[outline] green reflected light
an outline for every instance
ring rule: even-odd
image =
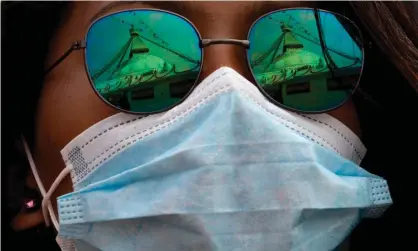
[[[174,105],[186,96],[192,88],[198,76],[200,70],[202,53],[199,47],[199,37],[193,26],[181,17],[167,12],[155,10],[133,10],[112,14],[101,19],[94,23],[88,31],[87,40],[86,58],[88,71],[94,87],[101,97],[116,107],[132,112],[155,112],[166,109]]]
[[[248,53],[251,68],[255,76],[256,81],[271,98],[289,108],[306,112],[318,112],[334,108],[347,100],[358,81],[361,72],[363,59],[362,46],[358,29],[355,25],[343,17],[329,12],[320,11],[318,21],[315,16],[314,9],[290,9],[272,13],[263,17],[252,27],[249,37],[251,46]],[[325,50],[322,49],[317,23],[321,26]]]

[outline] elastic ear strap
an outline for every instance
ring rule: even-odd
[[[70,239],[62,239],[58,236],[57,235],[56,240],[57,244],[60,246],[61,250],[62,251],[77,251],[77,250],[75,246],[74,240]]]
[[[24,149],[30,165],[32,173],[34,177],[38,187],[43,197],[42,208],[45,222],[48,227],[49,225],[49,219],[46,212],[46,207],[43,206],[46,193],[45,189],[41,181],[38,173],[32,156],[26,140],[25,139],[23,135],[21,135],[21,139],[24,147]],[[59,231],[59,225],[54,212],[52,205],[49,201],[49,198],[47,208],[48,210],[53,223],[56,230]]]
[[[43,197],[45,196],[46,192],[41,181],[31,154],[30,150],[26,141],[23,135],[21,135],[21,139],[23,143],[24,149],[28,159],[32,172],[37,184],[40,191]]]
[[[52,206],[50,202],[50,198],[64,178],[70,173],[72,169],[72,165],[70,164],[61,171],[61,172],[53,183],[51,187],[44,197],[42,201],[42,209],[45,222],[46,226],[50,225],[49,217],[48,216],[47,211],[53,212]],[[58,232],[59,230],[59,225],[55,217],[55,213],[54,215],[53,213],[54,217],[51,216],[51,219]],[[47,210],[47,206],[48,208],[50,210]]]

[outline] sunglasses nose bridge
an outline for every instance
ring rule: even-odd
[[[232,68],[249,80],[252,81],[252,75],[247,62],[247,49],[249,46],[249,40],[223,39],[202,39],[201,43],[200,45],[202,49],[204,54],[202,70],[199,78],[199,82],[204,79],[213,72],[220,68],[220,67],[227,66]]]

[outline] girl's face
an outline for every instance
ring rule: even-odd
[[[44,186],[48,189],[56,177],[64,167],[60,152],[63,147],[79,134],[94,124],[118,112],[99,99],[90,85],[84,65],[83,52],[75,51],[47,76],[39,103],[37,116],[35,154],[35,162]],[[109,13],[134,8],[155,8],[168,10],[186,17],[194,24],[204,38],[225,38],[246,39],[247,32],[253,22],[262,15],[274,10],[293,7],[312,7],[313,2],[182,2],[103,2],[76,2],[72,3],[62,24],[50,45],[50,51],[46,65],[50,65],[64,53],[75,40],[83,39],[92,20]],[[205,48],[205,57],[200,77],[200,81],[222,66],[229,66],[252,82],[252,78],[247,66],[245,48],[234,45],[222,44]],[[360,136],[360,128],[354,105],[350,100],[339,108],[328,113],[339,120]],[[59,186],[51,201],[55,203],[55,197],[72,191],[72,181],[68,178]]]

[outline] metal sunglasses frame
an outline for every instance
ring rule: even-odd
[[[128,114],[147,115],[155,114],[167,111],[180,104],[191,94],[198,84],[204,61],[204,49],[205,47],[217,44],[232,44],[241,46],[247,49],[246,55],[247,61],[247,65],[253,77],[253,83],[268,100],[274,104],[284,109],[294,112],[304,114],[317,114],[326,113],[342,106],[349,100],[358,88],[361,77],[363,73],[365,53],[364,48],[364,39],[360,29],[354,22],[342,14],[317,8],[301,7],[294,8],[286,8],[272,11],[265,14],[256,19],[249,28],[247,35],[247,40],[242,40],[226,38],[214,39],[203,39],[196,27],[189,19],[177,13],[166,10],[154,8],[135,8],[112,12],[95,19],[89,26],[85,35],[84,40],[76,40],[72,45],[63,55],[44,72],[45,76],[51,71],[75,50],[84,50],[84,66],[89,79],[90,85],[98,97],[104,102],[110,106],[118,110]],[[93,25],[100,20],[115,14],[132,11],[156,11],[173,15],[182,19],[188,23],[195,32],[199,39],[199,46],[201,50],[200,67],[199,72],[192,87],[186,95],[174,104],[166,108],[157,111],[149,112],[136,112],[122,109],[114,105],[101,96],[95,87],[88,69],[86,53],[87,46],[86,42],[90,30]],[[267,16],[277,12],[287,11],[290,10],[313,10],[316,17],[316,22],[318,27],[321,46],[323,51],[325,47],[317,14],[321,12],[329,13],[343,18],[354,26],[357,30],[361,41],[362,61],[361,71],[356,84],[354,85],[351,93],[344,102],[342,102],[338,105],[328,109],[319,111],[303,111],[289,107],[273,99],[262,87],[255,79],[255,75],[251,67],[248,55],[248,50],[251,45],[249,39],[252,29],[259,21]]]

